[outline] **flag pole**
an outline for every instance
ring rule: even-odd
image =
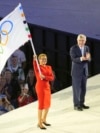
[[[35,56],[37,56],[36,53],[32,39],[30,39],[31,44],[34,55]],[[41,71],[39,65],[37,58],[36,59],[37,66],[38,68],[40,76],[41,75]]]

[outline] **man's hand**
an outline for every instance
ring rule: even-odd
[[[86,59],[89,60],[91,59],[91,57],[90,53],[86,53]]]
[[[84,56],[80,57],[81,62],[82,61],[86,61],[91,59],[91,57],[90,53],[86,53],[86,56]]]

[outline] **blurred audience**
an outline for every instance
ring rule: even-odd
[[[33,102],[34,101],[33,97],[29,94],[29,89],[28,84],[20,84],[21,90],[21,92],[19,96],[18,97],[18,106],[21,107]]]
[[[1,115],[8,112],[12,110],[14,110],[13,104],[12,106],[10,102],[7,98],[6,95],[4,95],[0,94],[0,115]]]
[[[15,56],[17,56],[18,60],[19,67],[22,67],[23,69],[24,70],[26,66],[26,57],[23,51],[19,49],[18,49],[12,54]],[[7,63],[8,68],[11,64],[11,57],[10,57],[7,62]]]
[[[35,89],[36,78],[34,73],[33,69],[29,69],[26,79],[26,83],[28,84],[29,90],[29,94],[33,96],[32,97],[35,99],[33,100],[37,100],[37,97]]]
[[[4,76],[6,80],[6,83],[3,89],[2,93],[6,95],[8,100],[9,100],[16,109],[18,106],[17,98],[20,92],[20,89],[19,82],[13,78],[12,72],[10,70],[6,69],[4,73]]]
[[[13,54],[11,57],[10,61],[10,65],[6,68],[8,69],[12,72],[13,76],[14,79],[19,81],[19,83],[22,82],[26,81],[25,80],[25,76],[23,68],[20,66],[19,65],[18,61],[18,57]]]

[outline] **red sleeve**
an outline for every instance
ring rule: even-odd
[[[34,72],[36,76],[36,78],[39,77],[39,71],[37,65],[37,63],[34,59],[33,62]]]
[[[45,77],[45,79],[43,80],[52,81],[54,80],[54,76],[53,72],[52,67],[47,65],[46,68],[46,70],[45,70],[41,68],[41,72]],[[34,59],[33,64],[34,70],[36,77],[39,77],[39,72],[36,61]]]
[[[38,72],[37,64],[35,60],[33,60],[33,65],[35,73],[36,72]]]
[[[45,80],[52,81],[54,80],[54,76],[53,71],[51,66],[49,66],[48,69],[48,73],[49,74],[45,75]]]

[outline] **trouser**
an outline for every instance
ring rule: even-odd
[[[73,100],[74,106],[79,106],[83,105],[85,101],[86,87],[87,78],[84,74],[83,76],[78,78],[79,77],[74,76],[76,77],[72,76],[72,81],[73,95]]]

